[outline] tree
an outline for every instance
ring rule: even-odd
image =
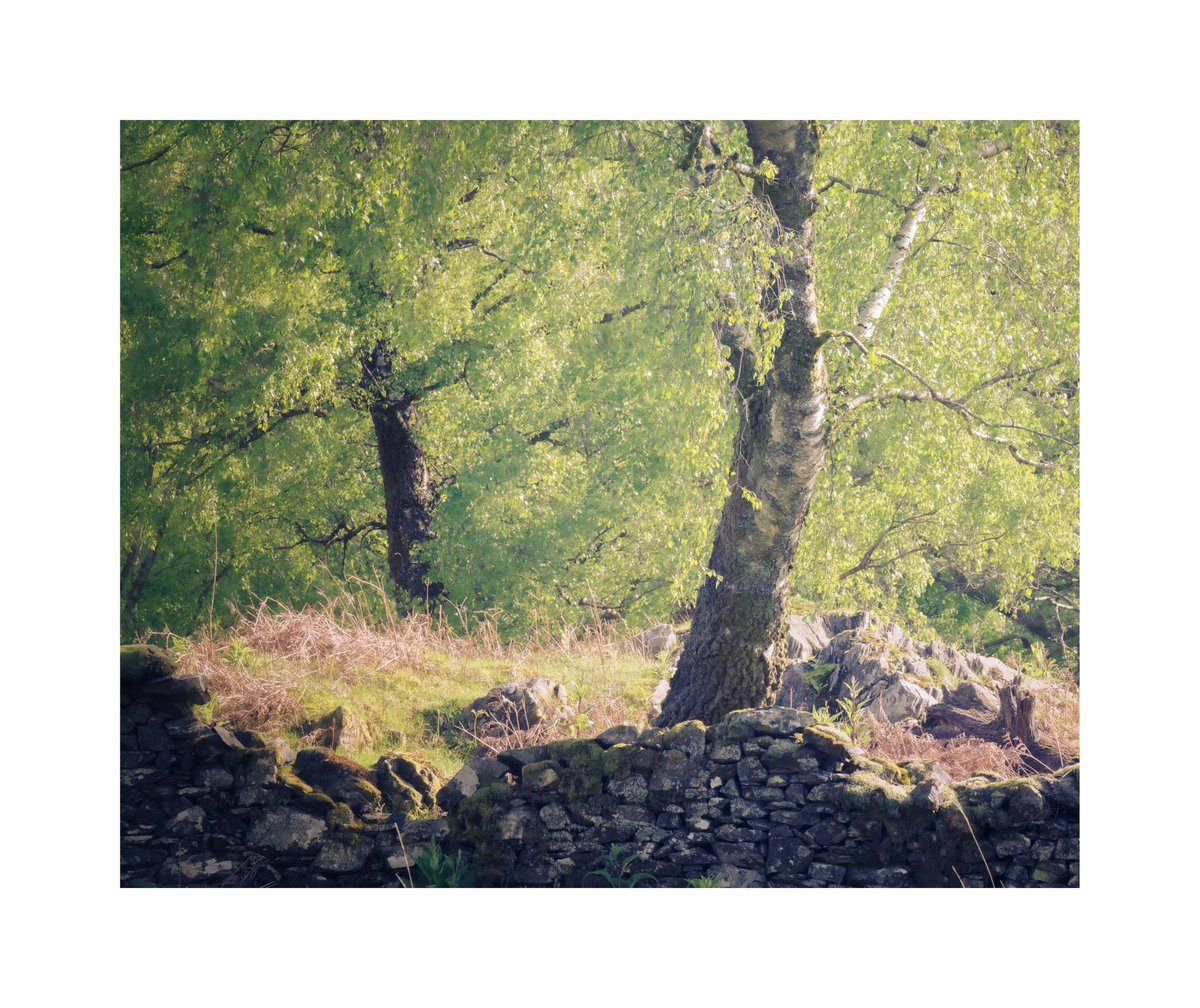
[[[699,566],[688,547],[667,576],[645,577],[649,550],[681,545],[696,508],[689,478],[671,469],[701,451],[711,490],[719,467],[702,442],[694,450],[669,446],[669,435],[682,415],[700,432],[725,423],[724,393],[692,378],[695,394],[680,394],[679,376],[697,373],[696,356],[712,366],[712,347],[690,340],[709,304],[700,243],[660,241],[655,226],[625,224],[648,214],[682,234],[703,230],[670,170],[676,138],[612,124],[290,123],[127,123],[123,130],[123,322],[124,620],[128,633],[149,622],[186,628],[223,598],[278,595],[300,602],[359,557],[370,569],[380,558],[403,605],[427,603],[449,581],[454,600],[485,608],[523,594],[527,608],[624,613],[661,605]],[[435,518],[451,532],[437,543]]]
[[[898,199],[880,184],[849,182],[835,174],[821,187],[816,178],[825,128],[813,121],[747,122],[757,197],[775,215],[780,231],[776,282],[761,293],[764,313],[782,322],[782,335],[761,381],[747,377],[764,371],[750,342],[734,326],[726,329],[724,340],[742,360],[737,383],[742,405],[735,443],[732,492],[726,499],[714,540],[708,576],[699,593],[691,629],[660,719],[666,725],[694,717],[711,722],[732,710],[768,702],[777,690],[786,655],[784,615],[794,562],[817,483],[823,474],[830,431],[830,389],[824,349],[831,341],[851,347],[861,358],[882,361],[908,385],[852,394],[856,367],[844,369],[835,386],[839,420],[860,409],[892,410],[897,404],[930,403],[958,420],[967,435],[989,448],[1006,451],[1011,466],[1037,474],[1072,468],[1072,442],[1052,428],[1072,407],[1060,409],[1062,397],[1037,386],[1020,395],[1016,383],[1048,377],[1065,384],[1055,372],[1071,355],[1025,363],[1016,347],[994,374],[970,376],[976,354],[963,339],[964,366],[956,378],[976,377],[966,394],[949,393],[934,373],[873,345],[883,313],[904,282],[906,269],[921,247],[916,240],[932,211],[964,194],[978,205],[972,169],[1014,149],[1026,158],[982,193],[992,230],[1001,232],[1007,203],[1021,206],[1025,236],[1040,227],[1059,235],[1036,210],[1040,186],[1045,216],[1074,220],[1070,203],[1055,203],[1053,188],[1072,192],[1073,175],[1054,166],[1075,156],[1072,129],[1061,124],[981,141],[969,124],[948,139],[932,129],[904,138],[921,154],[895,174],[909,184],[906,198]],[[851,326],[823,330],[818,322],[815,220],[820,192],[836,188],[892,206],[896,221],[877,282],[859,302]],[[990,332],[987,323],[1018,324],[1036,337],[1047,320],[1031,317],[1031,305],[1057,316],[1055,337],[1070,344],[1077,318],[1069,281],[1047,283],[1042,275],[1023,276],[1021,257],[983,227],[974,246],[943,234],[930,241],[970,251],[975,269],[968,282],[983,305],[1013,288],[1009,311],[970,313],[970,342],[991,342],[993,360],[1003,357],[1003,334]],[[922,546],[887,557],[882,549],[890,536],[921,525],[937,512],[910,512],[903,494],[892,493],[895,511],[846,578],[935,549]],[[903,298],[906,325],[922,336],[937,310],[921,303],[918,286]],[[976,396],[1001,387],[1009,399],[999,420],[984,413]],[[886,148],[877,150],[868,167],[886,167]],[[903,454],[907,445],[890,441],[883,452]],[[1006,273],[1017,277],[1000,286],[992,277]]]

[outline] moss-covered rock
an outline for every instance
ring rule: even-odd
[[[864,750],[853,743],[849,737],[839,730],[829,725],[821,725],[811,724],[803,729],[799,736],[801,741],[828,759],[843,762],[850,762],[865,755]]]
[[[473,851],[475,864],[483,869],[498,866],[505,860],[505,850],[499,836],[498,824],[501,817],[510,807],[516,788],[505,781],[499,781],[479,789],[460,803],[453,816],[454,833],[461,835]]]
[[[380,756],[373,768],[374,781],[393,811],[406,816],[435,807],[435,798],[441,786],[441,778],[431,766],[405,753],[393,752]]]
[[[725,721],[725,738],[729,741],[743,741],[758,736],[766,736],[780,738],[788,738],[814,724],[814,719],[811,713],[784,707],[767,708],[736,711],[730,714]]]
[[[211,698],[206,677],[199,675],[180,675],[174,657],[167,651],[152,645],[139,644],[120,647],[120,681],[122,693],[128,696],[138,696],[171,700],[183,705],[193,705],[207,703]]]
[[[159,678],[173,676],[177,669],[175,659],[170,653],[159,647],[145,644],[138,644],[120,647],[120,680],[122,688],[133,687]]]
[[[628,772],[632,747],[626,744],[618,744],[605,749],[597,743],[590,742],[575,746],[565,754],[559,787],[560,792],[568,802],[574,803],[602,793],[607,782]]]
[[[320,748],[308,748],[298,752],[295,767],[296,774],[309,784],[320,789],[337,801],[344,802],[358,814],[381,810],[383,802],[382,795],[374,783],[371,771],[326,749]]]
[[[296,774],[293,765],[283,764],[277,768],[277,781],[282,790],[282,798],[285,803],[324,816],[328,814],[337,804],[328,794],[310,785]]]

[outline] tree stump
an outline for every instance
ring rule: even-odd
[[[1038,772],[1056,771],[1064,767],[1063,759],[1039,742],[1035,720],[1036,695],[1024,685],[1019,675],[1011,685],[1002,686],[999,691],[1001,705],[1000,718],[998,719],[1010,744],[1021,747],[1026,751],[1022,761],[1032,770]]]

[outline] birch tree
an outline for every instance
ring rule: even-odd
[[[812,121],[746,122],[751,164],[712,161],[753,179],[755,196],[778,223],[775,281],[761,292],[761,311],[781,327],[768,362],[754,359],[761,351],[734,325],[721,334],[735,359],[740,412],[731,469],[731,492],[725,500],[688,638],[660,718],[665,725],[696,717],[706,721],[772,700],[786,659],[785,612],[815,488],[824,476],[833,424],[840,427],[839,461],[871,451],[844,439],[860,410],[893,420],[896,406],[928,404],[956,422],[958,440],[944,443],[943,454],[962,452],[962,439],[1009,458],[1003,476],[1076,471],[1076,445],[1069,437],[1075,406],[1071,376],[1077,309],[1072,283],[1072,204],[1051,190],[1074,191],[1073,169],[1050,165],[1054,185],[1046,185],[1046,161],[1075,162],[1075,134],[1069,124],[1048,130],[1060,143],[1051,155],[1037,143],[1018,145],[1021,159],[980,183],[981,167],[1013,152],[1013,139],[1000,134],[981,141],[969,123],[948,140],[931,128],[903,137],[916,153],[900,172],[888,171],[896,144],[864,145],[855,162],[859,169],[894,176],[890,186],[834,174],[819,178],[827,127]],[[887,244],[847,326],[822,327],[818,309],[819,265],[837,307],[845,311],[857,265],[817,256],[820,197],[831,190],[877,204],[889,223]],[[856,563],[839,573],[840,581],[949,547],[937,538],[894,552],[897,542],[936,519],[938,509],[911,509],[911,494],[892,486],[893,513]],[[1067,249],[1058,248],[1062,277],[1047,278],[1040,248],[1032,270],[992,232],[1015,213],[1024,234],[1065,232]],[[890,329],[888,344],[907,344],[929,367],[880,344],[880,332],[899,290],[908,287],[897,327]],[[931,293],[939,281],[908,283],[914,268],[929,265],[958,275],[945,293]],[[913,449],[907,432],[881,448],[886,457],[902,457]],[[832,391],[826,357],[835,347],[839,365]],[[946,331],[929,338],[922,327],[933,325],[941,310]],[[985,525],[971,534],[978,540],[1001,541]],[[855,140],[870,139],[870,124],[854,124]],[[1033,492],[1066,491],[1049,477]],[[1057,328],[1039,348],[1040,326]],[[948,375],[966,389],[959,393],[942,383]],[[968,207],[956,227],[956,200]],[[927,235],[929,221],[936,211],[940,225]],[[926,250],[940,246],[950,256],[929,255]],[[881,372],[898,384],[878,386]],[[1069,497],[1061,502],[1068,519],[1073,511]],[[946,315],[960,305],[965,319]],[[1024,330],[1020,347],[1011,328]],[[996,401],[998,416],[983,407]],[[955,458],[963,466],[971,451]]]

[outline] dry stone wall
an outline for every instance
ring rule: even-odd
[[[661,886],[683,886],[696,877],[717,875],[738,886],[1078,886],[1079,877],[1079,767],[1050,776],[1001,781],[981,777],[955,786],[925,763],[885,764],[870,760],[842,734],[789,707],[737,712],[713,727],[691,721],[668,729],[613,728],[594,740],[559,742],[473,761],[439,791],[429,773],[397,753],[368,770],[317,747],[296,754],[259,736],[200,722],[192,708],[209,697],[203,680],[180,676],[164,651],[142,647],[122,649],[121,774],[121,884],[194,885],[395,886],[431,839],[469,858],[476,885],[583,886],[606,884],[594,873],[615,843]],[[434,791],[443,814],[430,819]]]
[[[210,699],[203,677],[178,675],[170,655],[154,647],[123,647],[121,655],[121,885],[200,886],[396,886],[409,865],[398,830],[415,810],[429,809],[438,783],[427,770],[397,754],[384,758],[370,771],[319,747],[294,752],[253,732],[235,732],[197,720],[192,707]],[[414,842],[425,840],[442,824],[426,820],[409,826]]]

